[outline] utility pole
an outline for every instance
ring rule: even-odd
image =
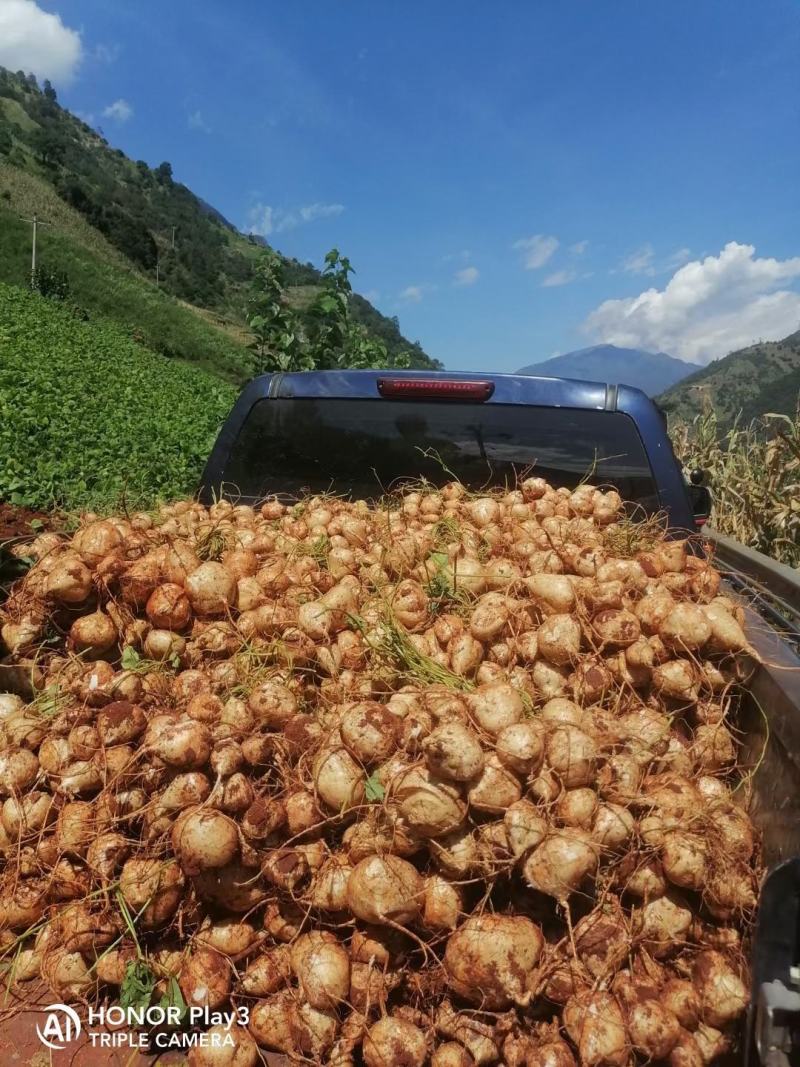
[[[31,275],[31,286],[35,285],[36,265],[36,253],[37,231],[37,224],[38,220],[35,212],[32,219],[32,252]]]
[[[31,289],[35,288],[36,270],[37,234],[38,226],[48,225],[40,220],[35,212],[31,218],[19,217],[24,221],[32,224],[32,245],[31,268]]]

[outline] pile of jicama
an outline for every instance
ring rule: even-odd
[[[583,485],[570,492],[531,476],[509,491],[472,495],[459,484],[407,488],[372,504],[316,495],[291,504],[174,503],[154,515],[86,516],[72,537],[44,533],[22,550],[34,562],[3,608],[2,637],[10,660],[32,679],[33,699],[0,695],[0,953],[12,992],[42,980],[55,1000],[87,1004],[171,1001],[239,1012],[234,1046],[193,1048],[190,1063],[247,1066],[271,1049],[298,1063],[420,1067],[617,1067],[651,1060],[681,1067],[709,1064],[732,1048],[749,998],[745,940],[758,893],[755,832],[741,804],[743,783],[734,723],[736,694],[756,664],[739,605],[719,591],[719,573],[684,540],[667,539],[654,521],[632,522],[616,492]]]

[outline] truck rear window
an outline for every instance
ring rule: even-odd
[[[455,477],[472,488],[513,484],[532,470],[558,486],[573,487],[583,480],[616,486],[625,499],[637,501],[650,511],[660,506],[652,472],[634,422],[626,414],[602,411],[492,404],[475,404],[328,398],[265,399],[254,404],[230,453],[224,475],[224,494],[254,500],[273,494],[290,495],[326,491],[355,496],[376,497],[405,480],[422,478],[439,485]]]

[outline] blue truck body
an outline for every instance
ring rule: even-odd
[[[685,482],[668,437],[663,416],[651,399],[638,389],[626,386],[538,376],[468,372],[343,370],[281,373],[258,376],[244,387],[220,433],[209,459],[202,480],[200,494],[202,500],[209,502],[226,482],[226,470],[232,449],[256,404],[268,399],[355,399],[382,402],[380,383],[385,381],[490,382],[493,390],[486,406],[507,405],[531,409],[531,417],[535,419],[535,410],[544,408],[618,412],[632,419],[650,465],[659,500],[659,508],[664,511],[672,528],[686,531],[693,528],[692,509]],[[410,405],[441,402],[410,397],[404,402]]]

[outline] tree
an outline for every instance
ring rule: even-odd
[[[278,370],[288,371],[314,368],[314,362],[309,353],[303,353],[297,315],[288,303],[284,286],[283,263],[280,256],[272,249],[268,247],[259,259],[251,289],[251,297],[248,305],[247,320],[254,337],[250,347],[257,354],[257,372],[262,373]]]
[[[314,353],[316,365],[325,368],[339,366],[346,349],[349,330],[349,301],[352,289],[349,277],[353,270],[348,258],[341,255],[335,247],[327,253],[322,274],[323,287],[309,310],[310,340]]]
[[[409,352],[401,351],[390,354],[383,340],[372,335],[364,325],[354,320],[351,314],[353,294],[350,276],[354,271],[348,258],[343,256],[334,248],[326,256],[322,275],[323,287],[309,313],[312,326],[310,337],[316,366],[323,368],[340,367],[363,369],[387,367],[409,367],[410,357]]]
[[[154,171],[154,175],[156,179],[160,184],[165,185],[171,184],[173,179],[173,174],[171,164],[164,160]]]
[[[43,164],[50,167],[60,164],[63,160],[67,146],[66,140],[60,132],[55,129],[47,127],[39,127],[32,137],[34,150]]]
[[[43,86],[43,92],[46,99],[52,103],[57,102],[57,95],[56,91],[49,80],[45,79]]]
[[[158,255],[157,247],[151,233],[143,223],[115,205],[110,205],[105,208],[99,225],[110,241],[126,255],[146,270],[151,270],[155,267]]]
[[[88,190],[77,180],[69,180],[65,182],[55,184],[59,195],[76,209],[96,224],[101,211],[100,207],[93,200]]]
[[[334,248],[326,255],[321,288],[307,312],[293,306],[286,291],[285,262],[269,247],[259,260],[248,309],[248,322],[253,334],[252,350],[256,353],[259,372],[315,369],[405,367],[410,366],[410,353],[400,352],[390,355],[385,344],[371,335],[363,325],[350,318],[350,302],[353,294],[350,279],[353,269],[349,261]]]

